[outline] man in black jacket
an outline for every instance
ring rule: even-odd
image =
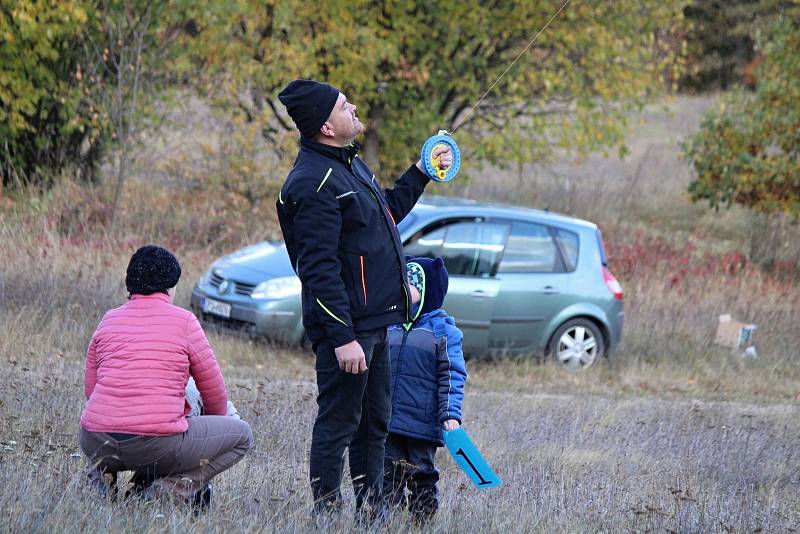
[[[310,477],[316,512],[338,510],[341,498],[340,487],[345,449],[349,446],[349,463],[359,511],[366,501],[374,508],[381,499],[385,442],[390,418],[390,370],[386,332],[387,325],[410,321],[411,295],[407,281],[402,243],[396,226],[411,210],[429,181],[420,161],[410,167],[395,183],[393,188],[382,191],[376,178],[357,153],[359,146],[353,142],[362,129],[355,107],[335,87],[310,80],[294,80],[278,95],[301,134],[299,153],[275,204],[290,260],[302,284],[303,324],[316,356],[318,414],[314,424],[310,456]],[[453,162],[449,148],[442,148],[439,155],[443,169]]]

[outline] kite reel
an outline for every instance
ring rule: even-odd
[[[421,153],[421,160],[426,172],[434,181],[445,182],[452,180],[459,171],[461,160],[460,151],[455,141],[449,133],[445,130],[439,130],[438,134],[427,139],[422,148]],[[452,154],[452,163],[450,167],[446,169],[440,169],[439,164],[439,157],[433,158],[433,150],[443,145],[449,148]]]

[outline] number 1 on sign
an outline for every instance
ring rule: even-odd
[[[466,454],[462,448],[459,448],[456,454],[463,457],[473,471],[480,479],[479,485],[486,485],[491,483],[490,481],[486,481]]]
[[[502,482],[485,460],[462,426],[456,430],[444,432],[444,439],[446,447],[456,462],[477,488],[484,489],[500,486]]]

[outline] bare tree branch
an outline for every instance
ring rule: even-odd
[[[265,99],[267,103],[271,109],[274,117],[279,123],[284,130],[288,131],[292,129],[291,126],[286,123],[281,117],[274,103],[271,99]]]

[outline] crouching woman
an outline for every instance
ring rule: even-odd
[[[80,419],[80,445],[89,462],[88,477],[92,485],[107,493],[111,480],[116,488],[116,472],[134,471],[133,480],[140,490],[152,482],[153,492],[202,506],[210,502],[209,481],[241,460],[252,444],[252,433],[248,424],[240,419],[226,416],[228,395],[220,368],[202,328],[192,313],[171,303],[181,272],[180,265],[171,253],[160,247],[148,245],[134,252],[127,269],[126,284],[130,297],[125,304],[106,313],[94,334],[87,351],[85,370],[85,393],[87,402]],[[185,387],[191,375],[203,399],[204,416],[188,417],[190,409],[185,399]]]

